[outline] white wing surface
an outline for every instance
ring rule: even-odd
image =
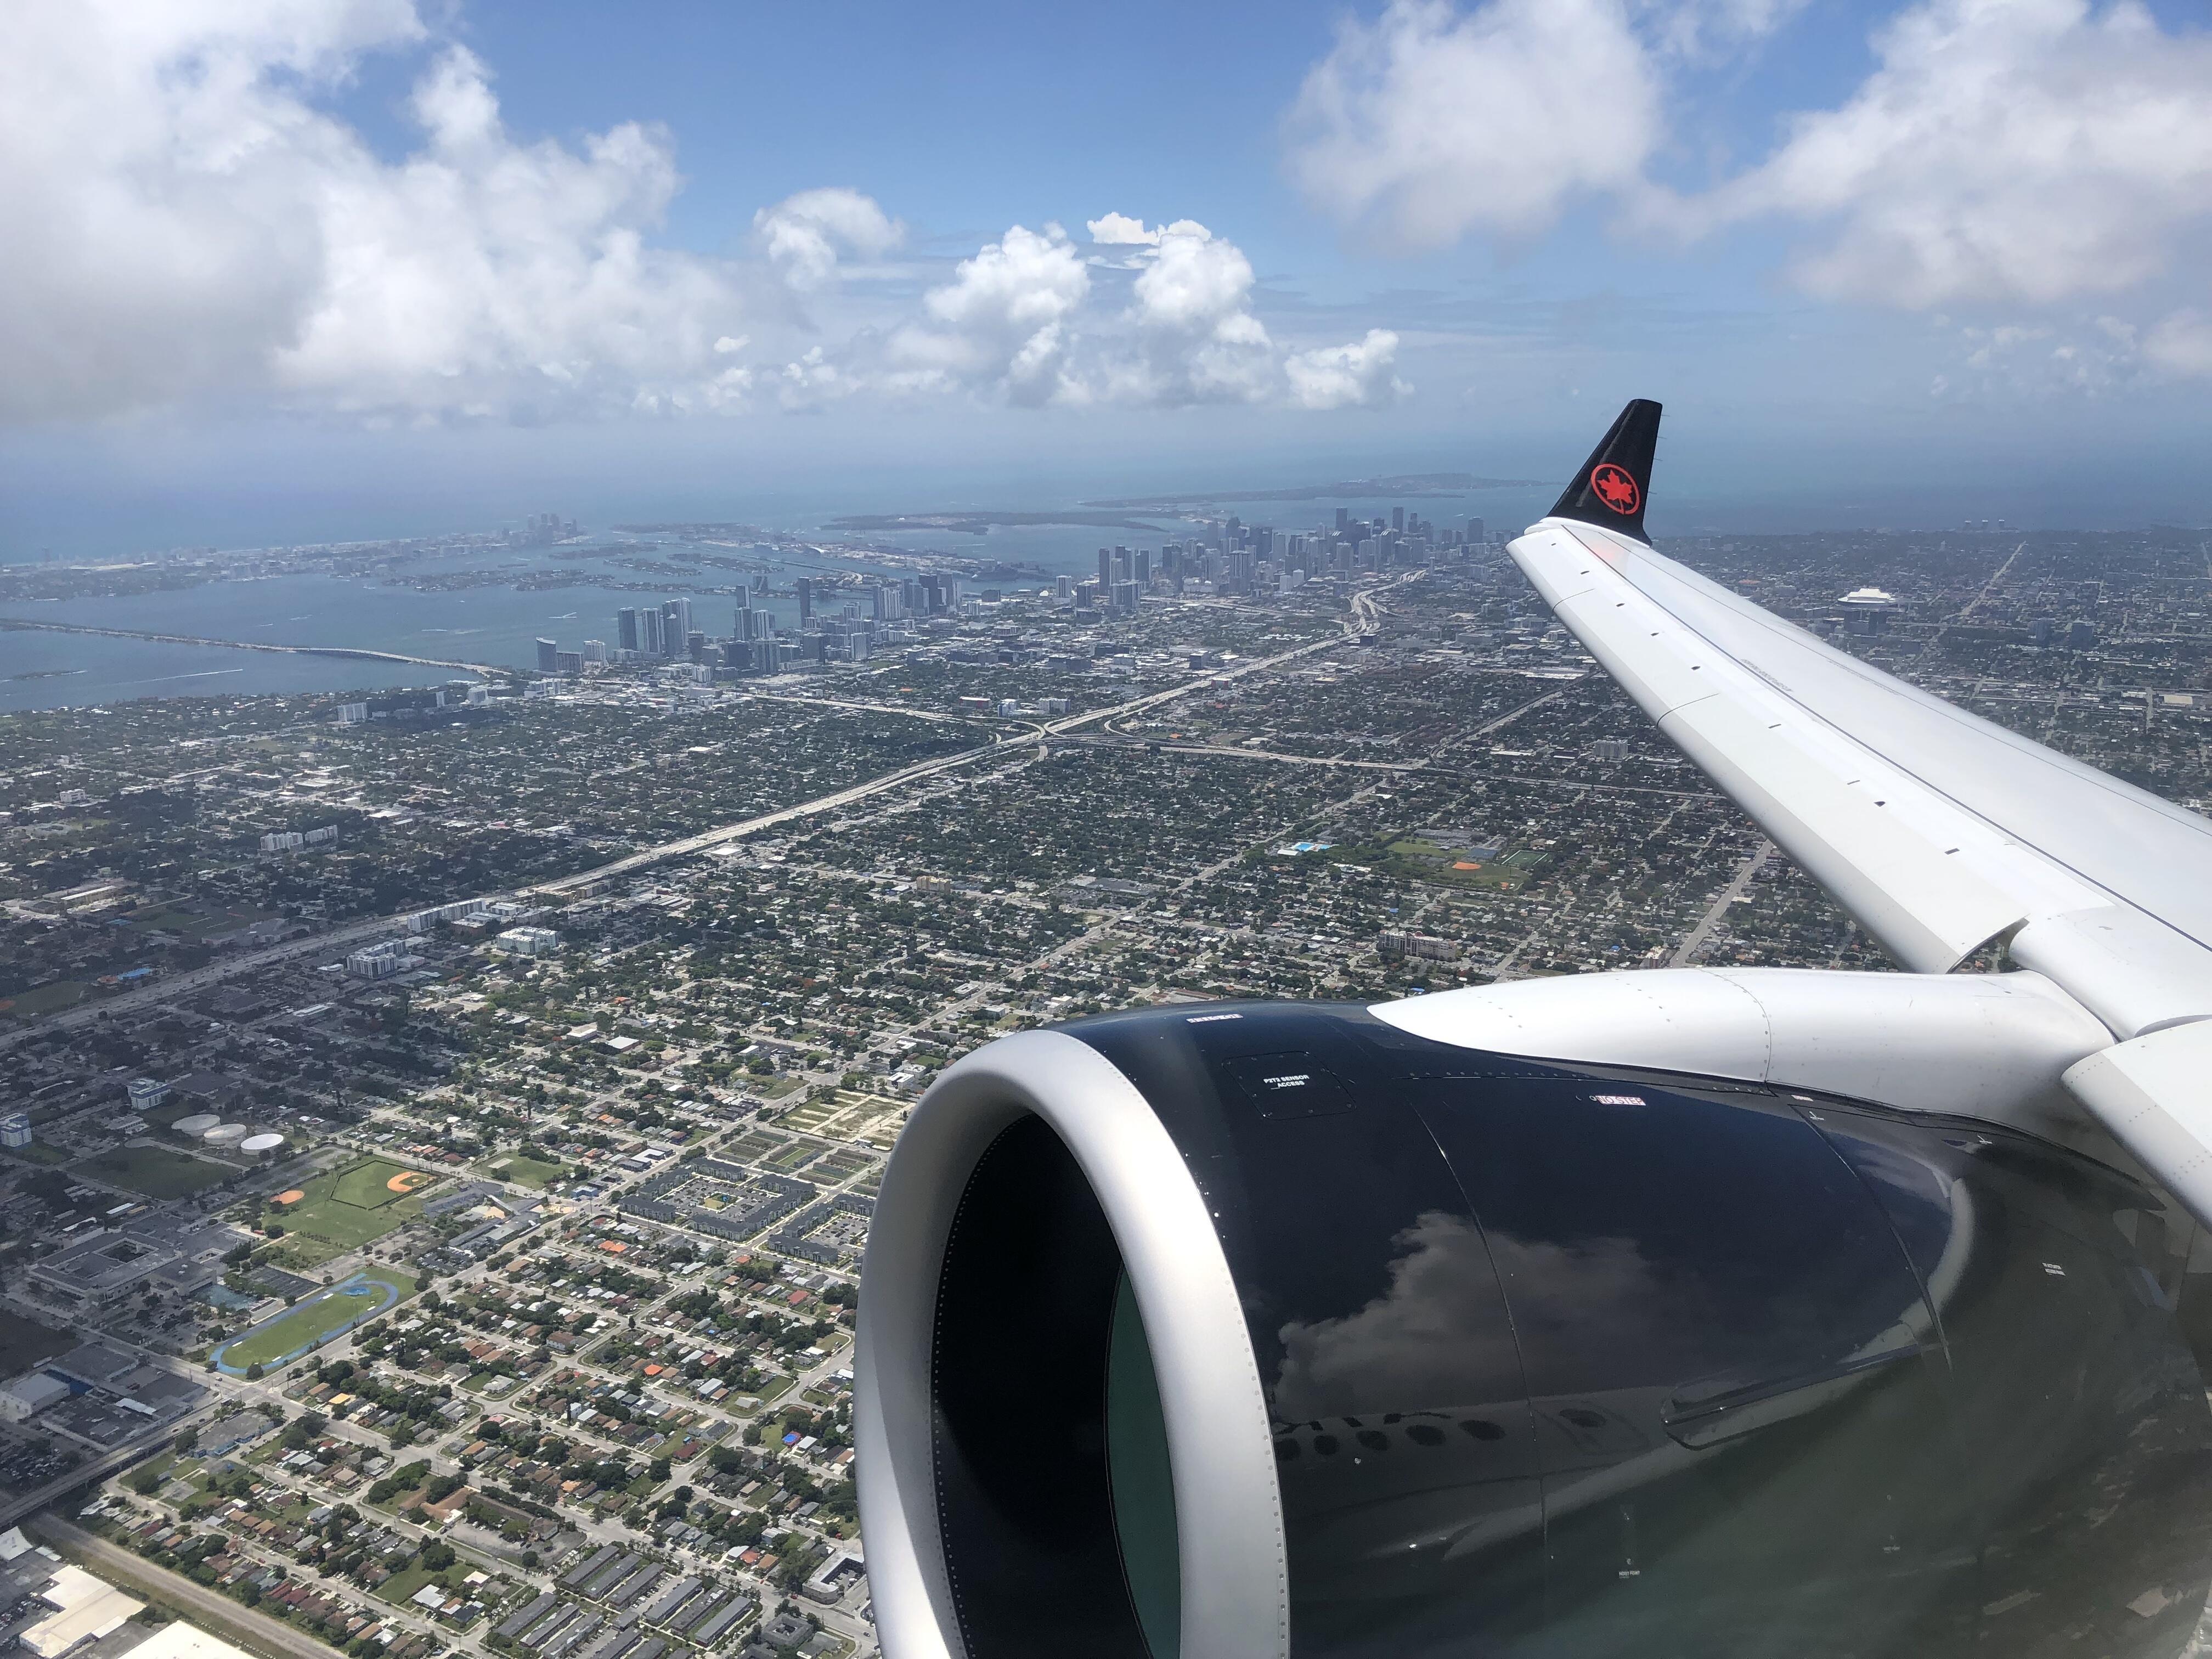
[[[2197,1130],[2212,1114],[2160,1097],[2185,1068],[2132,1060],[2133,1038],[2212,1017],[2212,823],[1894,679],[1651,550],[1640,535],[1658,407],[1632,404],[1553,513],[1510,544],[1510,553],[1565,623],[1666,733],[1908,969],[1944,973],[1990,943],[2005,943],[2014,962],[2044,973],[2124,1040],[2075,1091],[2202,1216],[2212,1217],[2212,1152]]]

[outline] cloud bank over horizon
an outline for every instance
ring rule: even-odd
[[[1698,70],[1753,54],[1802,9],[1796,0],[1705,0],[1666,7],[1616,0],[1391,0],[1377,16],[1345,21],[1332,50],[1311,69],[1285,125],[1288,167],[1309,201],[1351,231],[1418,252],[1480,237],[1510,249],[1543,234],[1578,209],[1602,220],[1622,241],[1661,253],[1747,228],[1778,228],[1794,239],[1780,276],[1815,301],[1913,312],[1973,307],[2045,339],[2057,370],[2093,354],[2115,374],[2206,375],[2203,313],[2167,292],[2202,251],[2212,212],[2212,36],[2166,27],[2139,0],[1917,0],[1871,27],[1872,71],[1835,106],[1784,112],[1770,152],[1702,181],[1677,182],[1686,112],[1697,106]],[[2030,319],[2084,302],[2126,309]]]
[[[1251,311],[1254,270],[1237,246],[1187,220],[1153,234],[1121,283],[1093,283],[1091,251],[1058,228],[1013,226],[902,309],[894,258],[908,230],[860,189],[806,189],[757,210],[743,253],[719,258],[654,244],[681,181],[672,136],[659,125],[629,121],[568,143],[520,140],[506,127],[488,67],[464,46],[438,40],[413,0],[267,0],[246,9],[210,0],[93,0],[29,12],[0,76],[0,218],[37,257],[0,264],[0,420],[16,424],[95,419],[194,402],[260,401],[293,413],[386,424],[722,413],[759,406],[811,410],[862,391],[898,400],[958,396],[1023,407],[1249,403],[1315,410],[1369,406],[1400,395],[1389,330],[1345,344],[1278,345]],[[422,57],[405,109],[415,142],[391,160],[327,106],[372,55]],[[828,339],[816,307],[835,310],[849,337]]]
[[[1862,375],[1885,406],[2075,406],[2154,387],[2177,398],[2212,378],[2212,307],[2197,273],[2212,245],[2212,37],[2130,0],[1904,0],[1861,23],[1790,0],[1375,0],[1349,16],[1304,18],[1241,98],[1277,194],[1139,164],[1076,122],[1022,130],[1050,166],[968,168],[935,195],[893,108],[868,140],[749,198],[747,142],[678,155],[676,125],[603,115],[549,137],[501,104],[490,36],[440,0],[88,0],[24,10],[0,69],[0,224],[26,256],[0,263],[0,427],[21,434],[154,416],[390,428],[827,416],[883,434],[939,426],[955,411],[1105,429],[1113,416],[1220,410],[1209,434],[1274,429],[1274,417],[1400,412],[1346,431],[1571,404],[1584,387],[1792,397],[1774,365],[1815,337],[1831,376]],[[683,90],[661,76],[647,110],[684,122]],[[1864,62],[1808,76],[1845,37],[1863,40]],[[680,53],[684,45],[616,32],[625,49]],[[988,101],[960,112],[978,130],[995,118]],[[382,88],[388,124],[361,96]]]

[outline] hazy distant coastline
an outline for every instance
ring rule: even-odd
[[[1179,507],[1219,503],[1305,501],[1447,495],[1474,489],[1516,488],[1554,489],[1559,482],[1487,477],[1467,473],[1444,472],[1402,475],[1297,487],[1157,495],[1085,501],[1082,506],[1099,509],[1171,511]]]
[[[1066,526],[1128,530],[1152,534],[1163,533],[1164,526],[1155,522],[1103,512],[1066,511],[1024,512],[984,511],[846,515],[828,520],[827,528],[844,532],[873,532],[933,531],[981,536],[996,527]],[[1155,516],[1176,516],[1170,513]]]

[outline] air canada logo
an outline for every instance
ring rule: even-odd
[[[1640,502],[1640,489],[1629,471],[1615,464],[1603,463],[1594,468],[1590,475],[1590,487],[1600,501],[1617,514],[1628,516],[1636,513]]]

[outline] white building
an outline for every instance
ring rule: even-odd
[[[559,935],[556,931],[541,927],[519,927],[507,930],[497,935],[497,943],[511,952],[528,956],[550,955],[559,945]]]
[[[0,1420],[21,1424],[47,1407],[70,1397],[71,1391],[66,1384],[44,1371],[33,1370],[0,1386]]]
[[[20,1632],[21,1645],[41,1659],[57,1659],[83,1642],[110,1634],[142,1610],[145,1605],[73,1565],[64,1564],[57,1569],[53,1580],[38,1593],[38,1600],[58,1610],[53,1615]]]
[[[356,977],[374,981],[402,972],[419,965],[422,959],[406,951],[404,940],[394,939],[377,942],[349,954],[343,961],[346,972]]]
[[[436,906],[412,914],[407,917],[405,925],[410,933],[419,934],[426,933],[434,926],[441,922],[473,921],[489,914],[490,906],[483,899],[470,899]]]

